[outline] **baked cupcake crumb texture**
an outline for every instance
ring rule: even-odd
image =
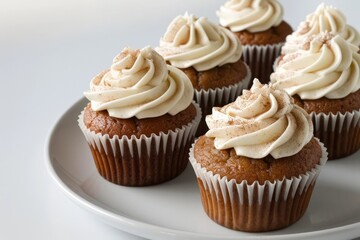
[[[253,33],[246,30],[239,32],[234,32],[235,35],[239,38],[241,43],[245,45],[269,45],[281,43],[285,42],[287,36],[293,32],[292,28],[287,22],[283,21],[277,26],[261,32]]]
[[[316,167],[321,162],[319,162],[322,155],[322,151],[318,141],[313,138],[304,147],[299,153],[293,156],[275,159],[270,155],[266,156],[262,159],[256,159],[237,155],[234,149],[217,151],[214,145],[214,139],[202,135],[196,143],[197,145],[194,152],[195,159],[202,167],[207,169],[207,171],[211,171],[214,175],[219,174],[220,178],[225,177],[228,179],[235,179],[236,183],[240,183],[245,180],[249,184],[256,182],[263,184],[267,181],[274,182],[285,178],[289,179],[294,176],[299,176]]]
[[[92,131],[96,133],[107,134],[111,137],[118,136],[126,136],[130,139],[132,135],[138,138],[143,135],[148,137],[152,134],[158,134],[162,132],[166,133],[171,130],[175,131],[174,130],[191,122],[195,118],[197,113],[195,108],[193,104],[190,104],[189,107],[173,116],[166,114],[159,117],[153,118],[148,118],[140,119],[133,117],[126,119],[122,119],[109,116],[108,112],[104,110],[102,111],[92,111],[90,102],[86,107],[84,111],[84,123],[87,128]]]
[[[344,114],[347,112],[351,112],[357,109],[360,109],[360,90],[355,91],[357,92],[351,93],[346,97],[339,99],[330,99],[323,97],[319,99],[309,100],[303,100],[297,95],[293,96],[296,104],[301,107],[309,113],[314,112],[314,113],[335,114],[340,113]]]
[[[241,61],[238,61],[234,63],[229,63],[224,65],[220,67],[215,67],[211,69],[204,71],[198,72],[192,67],[182,69],[192,82],[193,86],[196,90],[204,90],[220,88],[236,84],[246,79],[247,75],[249,75],[249,71],[245,64]]]

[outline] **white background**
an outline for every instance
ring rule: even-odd
[[[213,21],[217,21],[215,12],[224,1],[218,0],[142,0],[49,0],[0,0],[0,9],[0,134],[0,239],[140,239],[117,230],[104,224],[69,200],[54,183],[47,172],[44,163],[45,140],[54,124],[66,109],[82,96],[82,92],[88,89],[90,79],[96,74],[109,66],[114,56],[126,46],[140,48],[149,45],[155,47],[170,21],[176,16],[187,11],[198,16],[207,16]],[[296,1],[292,0],[281,0],[285,10],[285,18],[295,29],[308,13],[313,12],[321,1],[309,0]],[[360,30],[360,19],[359,15],[360,1],[348,0],[324,1],[339,8],[347,17],[348,23]]]

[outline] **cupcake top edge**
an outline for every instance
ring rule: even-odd
[[[339,35],[335,35],[331,33],[325,32],[308,37],[302,43],[297,50],[283,54],[282,58],[278,61],[274,73],[271,74],[270,78],[274,85],[284,89],[291,95],[299,95],[300,99],[307,100],[318,99],[324,97],[331,99],[341,99],[360,89],[360,56],[358,52],[359,48],[348,42]]]
[[[234,63],[240,60],[242,53],[242,46],[239,39],[231,32],[229,30],[209,21],[206,17],[197,17],[192,14],[184,13],[186,14],[177,16],[169,25],[165,33],[160,39],[159,46],[155,49],[172,65],[182,69],[192,67],[199,71],[205,71],[215,67],[224,65],[228,63]]]
[[[299,152],[313,137],[313,127],[310,116],[301,108],[295,104],[293,98],[284,91],[276,88],[272,84],[268,85],[262,85],[256,78],[250,90],[243,90],[243,94],[233,102],[222,107],[214,107],[211,115],[206,116],[206,122],[209,128],[205,136],[214,138],[214,145],[217,150],[233,148],[237,155],[258,159],[263,158],[269,154],[276,159],[284,157],[292,156]]]
[[[218,17],[221,25],[228,28],[234,32],[238,32],[246,30],[253,33],[256,32],[261,32],[277,26],[282,22],[284,13],[283,8],[280,3],[276,0],[230,0],[223,4],[217,12]]]
[[[149,46],[142,49],[138,49],[124,48],[114,59],[110,69],[103,72],[93,78],[90,83],[90,90],[84,92],[85,97],[91,101],[92,110],[97,111],[107,110],[110,116],[125,119],[135,117],[139,119],[157,117],[166,114],[175,115],[186,108],[191,104],[194,90],[190,80],[181,70],[166,64],[165,60],[155,51]]]

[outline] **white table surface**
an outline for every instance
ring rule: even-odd
[[[48,0],[0,0],[0,78],[1,86],[0,101],[1,105],[0,130],[0,239],[118,239],[143,239],[138,237],[122,232],[103,223],[68,199],[49,176],[44,164],[45,141],[53,125],[72,104],[82,96],[82,92],[88,89],[90,79],[96,74],[110,65],[114,56],[126,46],[140,48],[147,45],[156,46],[170,21],[176,16],[187,11],[198,16],[208,16],[212,21],[217,21],[215,12],[224,1],[218,0],[154,0],[150,1],[130,0]],[[294,28],[308,13],[313,12],[321,0],[308,0],[304,1],[281,0],[286,11],[285,18]],[[359,15],[360,1],[343,0],[325,2],[335,6],[345,13],[350,24],[360,30],[360,19]]]

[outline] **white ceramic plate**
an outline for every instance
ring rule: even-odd
[[[328,162],[321,172],[309,206],[307,211],[300,221],[285,229],[266,233],[247,233],[235,231],[222,227],[211,221],[203,211],[194,173],[189,165],[185,172],[175,179],[171,181],[160,185],[148,187],[123,187],[107,182],[97,173],[89,150],[81,131],[77,125],[77,116],[86,104],[85,98],[76,103],[62,116],[54,127],[48,139],[46,149],[46,164],[51,175],[57,184],[71,199],[109,224],[124,231],[143,237],[153,239],[273,239],[306,239],[310,238],[325,239],[347,239],[360,237],[360,151],[346,159]]]

